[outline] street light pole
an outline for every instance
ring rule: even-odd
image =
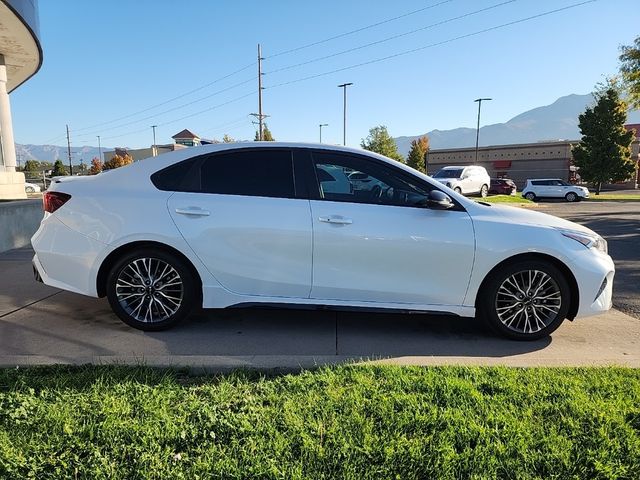
[[[328,124],[319,124],[319,143],[322,143],[322,128],[326,126],[328,126]]]
[[[340,88],[343,88],[343,145],[347,146],[346,145],[346,129],[347,107],[347,88],[345,87],[353,85],[353,83],[345,83],[337,86]]]
[[[153,157],[157,156],[156,137],[156,131],[157,125],[152,125],[151,127],[153,131],[153,140],[152,155]]]
[[[475,155],[475,162],[477,165],[478,159],[479,136],[480,121],[480,117],[481,107],[482,101],[489,101],[493,99],[491,98],[478,98],[473,101],[478,103],[478,107],[477,128],[476,134]]]
[[[99,162],[102,162],[101,145],[101,136],[99,135],[97,135],[99,150],[99,156],[98,158]]]

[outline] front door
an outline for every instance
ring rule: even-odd
[[[354,189],[350,192],[338,193],[326,192],[320,180],[318,185],[319,199],[311,201],[314,245],[312,298],[322,300],[351,300],[384,303],[400,303],[430,305],[460,305],[463,301],[471,272],[474,255],[474,237],[471,218],[463,208],[441,211],[418,206],[432,187],[407,173],[381,162],[377,163],[357,155],[317,152],[313,154],[316,170],[340,169],[346,172],[355,170],[370,175],[378,187],[370,190]]]

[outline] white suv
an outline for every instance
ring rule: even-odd
[[[459,193],[464,194],[479,194],[483,197],[487,196],[490,184],[490,177],[485,168],[480,166],[447,166],[439,170],[433,177],[436,180]]]
[[[589,190],[585,187],[573,185],[560,179],[528,179],[522,193],[523,197],[532,201],[538,198],[564,198],[569,202],[579,201],[583,199],[589,198]]]

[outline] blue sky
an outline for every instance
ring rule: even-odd
[[[577,3],[581,0],[406,0],[391,2],[364,0],[310,2],[289,0],[195,0],[185,1],[153,0],[66,1],[40,0],[40,20],[44,62],[40,72],[11,95],[16,142],[63,145],[65,124],[70,126],[73,146],[96,145],[100,134],[103,146],[143,147],[152,144],[152,124],[157,124],[157,143],[165,143],[184,127],[206,138],[220,138],[226,133],[237,139],[252,139],[256,129],[249,114],[257,111],[256,76],[256,43],[263,44],[264,113],[271,115],[267,123],[278,141],[318,141],[318,123],[329,123],[323,130],[324,142],[342,143],[342,91],[337,84],[354,82],[348,93],[348,145],[357,145],[373,125],[385,124],[393,136],[420,134],[435,129],[475,126],[478,96],[494,98],[483,105],[482,125],[503,122],[526,110],[551,103],[562,95],[590,92],[595,84],[617,71],[618,46],[631,43],[640,32],[640,11],[635,0],[602,0],[529,21],[456,40],[451,39]],[[395,58],[286,85],[282,84],[442,42],[447,42]],[[281,53],[421,9],[418,13],[286,54]],[[330,58],[275,72],[274,71],[419,29],[423,30]],[[205,86],[242,68],[247,69]]]

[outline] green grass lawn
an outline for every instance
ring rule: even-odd
[[[97,367],[0,370],[0,477],[14,479],[137,479],[142,478],[165,479],[474,479],[497,478],[524,479],[640,479],[640,370],[617,368],[565,369],[466,368],[462,367],[416,368],[381,366],[342,366],[282,376],[265,377],[254,373],[193,377],[179,372],[125,367]]]
[[[515,195],[491,195],[487,197],[483,198],[478,198],[477,201],[482,201],[490,203],[511,203],[524,205],[528,204],[532,205],[536,203],[529,200],[523,198],[519,192]]]
[[[640,201],[640,194],[633,193],[631,194],[612,194],[602,193],[599,195],[597,195],[591,190],[589,199],[586,201]]]

